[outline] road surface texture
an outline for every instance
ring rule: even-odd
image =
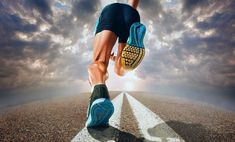
[[[67,142],[71,141],[88,141],[83,134],[87,135],[96,141],[106,141],[109,139],[115,141],[168,141],[211,142],[231,142],[235,141],[235,112],[227,112],[196,102],[194,102],[180,98],[162,96],[157,94],[153,94],[142,92],[130,92],[126,93],[116,92],[111,92],[111,98],[115,100],[119,96],[114,103],[116,107],[114,116],[111,120],[111,128],[91,129],[85,129],[84,127],[88,102],[90,93],[86,93],[75,96],[52,98],[46,100],[36,101],[18,106],[11,107],[7,111],[0,115],[0,141],[3,142],[17,142],[40,141],[44,142],[56,141],[60,142],[63,141]],[[124,95],[120,98],[120,93]],[[123,104],[119,103],[121,99]]]
[[[173,98],[162,96],[156,94],[138,93],[132,93],[135,98],[161,117],[170,127],[182,137],[183,137],[185,141],[194,142],[192,141],[198,142],[202,141],[209,142],[225,142],[223,141],[230,142],[235,142],[235,112],[227,112],[213,108],[204,104],[201,104],[180,98]]]

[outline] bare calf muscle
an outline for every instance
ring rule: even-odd
[[[105,82],[108,78],[107,66],[102,62],[97,61],[93,63],[88,66],[89,81],[91,85],[103,83],[105,83]]]
[[[93,85],[102,83],[105,84],[105,82],[108,78],[108,74],[107,69],[109,62],[110,57],[112,49],[116,41],[117,37],[114,33],[110,31],[104,30],[95,36],[93,47],[93,58],[92,63],[88,66],[89,82],[91,83],[92,87]]]

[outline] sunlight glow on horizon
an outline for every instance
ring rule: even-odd
[[[143,86],[140,87],[140,83],[141,79],[137,77],[135,70],[133,71],[128,72],[125,76],[122,77],[117,75],[116,74],[114,71],[114,64],[110,62],[110,64],[108,68],[109,75],[109,79],[107,81],[107,85],[110,91],[111,90],[116,90],[131,91],[135,91],[141,89],[143,89],[144,88],[140,88]]]

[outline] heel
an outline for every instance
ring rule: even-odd
[[[114,111],[114,107],[112,103],[109,99],[102,98],[95,100],[92,104],[90,109],[91,109],[86,123],[86,127],[106,126],[108,125],[109,119],[112,115]]]
[[[142,48],[144,48],[144,44],[143,42],[146,31],[146,27],[142,24],[138,22],[134,23],[133,23],[130,28],[129,38],[128,39],[127,44],[131,46]]]

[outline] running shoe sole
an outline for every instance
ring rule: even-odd
[[[122,52],[121,57],[121,62],[124,69],[131,70],[135,69],[140,63],[143,59],[145,54],[145,52],[143,40],[145,35],[146,29],[146,27],[142,24],[138,22],[135,23],[134,22],[130,28],[130,32],[128,40],[126,45]]]
[[[88,113],[88,118],[86,122],[86,127],[97,127],[102,126],[100,127],[105,127],[109,125],[109,120],[112,115],[114,111],[114,107],[112,103],[109,99],[101,98],[96,100],[92,103],[92,104],[90,108],[89,115]]]

